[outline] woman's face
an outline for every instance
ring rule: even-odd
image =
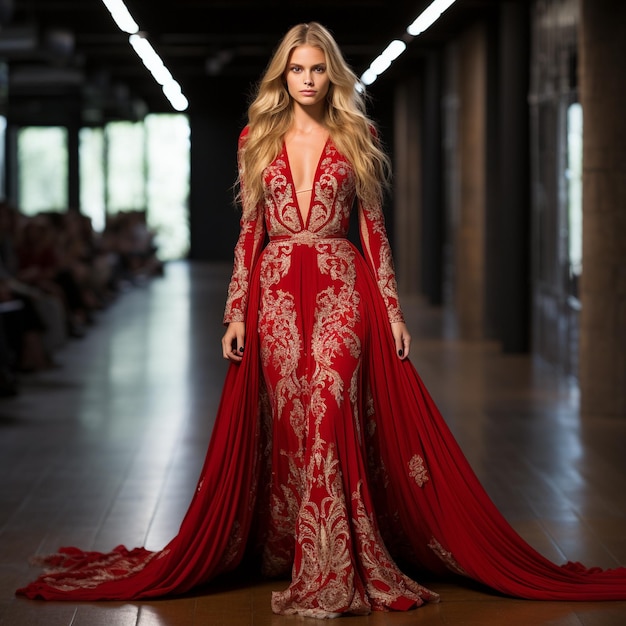
[[[304,107],[316,105],[324,101],[330,86],[330,81],[328,76],[325,53],[319,48],[308,45],[302,45],[293,49],[290,55],[285,72],[285,77],[289,94],[297,103]]]

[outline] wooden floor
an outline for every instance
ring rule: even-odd
[[[60,544],[107,550],[120,543],[160,548],[175,534],[195,485],[208,440],[226,366],[220,355],[221,316],[229,270],[228,266],[168,264],[165,277],[132,289],[101,315],[84,340],[72,340],[58,355],[61,368],[23,378],[20,397],[0,400],[0,624],[11,626],[244,625],[251,626],[316,623],[309,619],[272,616],[269,593],[281,583],[220,586],[209,592],[182,599],[124,603],[43,603],[14,597],[14,590],[35,576],[38,570],[27,565],[31,554],[53,552]],[[607,567],[626,563],[626,419],[579,418],[577,387],[528,357],[502,355],[495,344],[456,341],[450,319],[407,298],[404,304],[414,338],[412,357],[481,480],[505,515],[536,548],[558,563],[570,559]],[[512,626],[623,626],[626,622],[626,602],[582,603],[533,602],[508,599],[451,584],[431,584],[442,596],[442,602],[404,614],[375,614],[366,618],[347,618],[351,626],[423,625]]]

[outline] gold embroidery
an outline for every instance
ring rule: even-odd
[[[386,306],[390,323],[404,321],[403,315],[399,305],[392,253],[386,233],[382,208],[378,206],[362,206],[362,210],[365,217],[361,224],[362,239],[375,270],[377,284]],[[378,257],[373,254],[374,248],[378,248]]]
[[[345,237],[348,231],[350,214],[355,196],[355,177],[351,166],[337,151],[332,142],[328,142],[314,182],[311,207],[307,230],[303,227],[292,183],[287,175],[288,167],[283,153],[264,170],[265,192],[264,216],[270,237],[289,236],[296,235],[303,240],[309,239],[313,233],[321,237]],[[404,320],[398,301],[397,289],[391,252],[387,238],[381,206],[363,208],[367,233],[362,233],[362,239],[368,259],[374,270],[378,287],[387,309],[390,323]],[[254,222],[242,222],[242,232],[236,248],[233,276],[229,287],[226,311],[224,321],[244,321],[246,313],[248,282],[253,258],[257,255],[264,231],[263,218],[259,217]],[[254,246],[249,244],[250,238],[254,239]],[[245,253],[251,247],[251,256]],[[253,230],[253,237],[248,231]]]
[[[357,530],[356,535],[361,563],[367,572],[366,583],[369,597],[376,608],[387,607],[397,600],[402,597],[414,600],[417,606],[422,605],[424,598],[434,602],[439,599],[438,595],[415,582],[400,571],[388,553],[373,517],[367,513],[361,492],[364,484],[360,480],[352,497],[355,514],[354,523]]]
[[[374,406],[370,392],[362,393],[361,357],[364,328],[362,295],[357,289],[356,249],[346,239],[355,192],[355,177],[351,167],[328,141],[314,182],[307,229],[303,226],[283,153],[264,172],[266,193],[264,215],[270,240],[260,258],[260,294],[258,326],[261,366],[272,416],[263,426],[262,435],[268,442],[262,453],[269,485],[261,498],[268,508],[267,527],[262,529],[264,573],[283,574],[293,563],[292,582],[286,591],[273,594],[272,605],[275,612],[327,617],[339,612],[368,613],[372,607],[383,608],[406,596],[417,604],[437,597],[403,575],[389,556],[373,514],[367,512],[361,483],[353,490],[353,479],[342,476],[335,434],[349,420],[356,434],[356,454],[367,455],[364,436],[376,440]],[[367,231],[367,257],[391,320],[400,316],[391,259],[380,209],[365,212]],[[231,289],[235,305],[248,274],[235,272]],[[385,485],[388,478],[383,464],[377,465],[375,485]],[[247,251],[235,251],[239,266],[251,258]],[[359,574],[365,587],[354,578]],[[247,243],[255,237],[247,232]]]
[[[415,454],[410,460],[408,464],[410,472],[410,476],[415,480],[419,487],[423,487],[425,483],[429,480],[428,473],[425,466],[424,461],[421,456]]]
[[[354,328],[360,320],[359,308],[360,296],[354,289],[355,273],[353,262],[354,254],[349,246],[335,242],[319,244],[315,247],[318,252],[318,267],[321,274],[328,274],[334,282],[341,282],[337,292],[334,287],[329,287],[319,293],[316,299],[316,310],[311,350],[314,356],[317,369],[315,386],[322,385],[331,392],[338,404],[342,402],[344,387],[343,378],[333,365],[336,358],[344,353],[344,349],[355,359],[359,359],[361,348],[361,341]]]
[[[82,577],[72,578],[71,570],[67,570],[67,575],[59,582],[52,576],[43,575],[42,580],[51,587],[66,592],[81,589],[92,589],[107,581],[131,577],[141,571],[153,560],[162,558],[168,554],[169,550],[146,553],[145,558],[139,562],[131,556],[127,558],[116,552],[104,555],[102,559],[93,563],[88,572],[84,568],[80,570]],[[45,574],[54,574],[67,568],[48,569]]]
[[[264,232],[263,219],[258,215],[255,219],[248,221],[242,219],[239,239],[235,248],[233,271],[229,286],[224,316],[224,323],[245,321],[249,284],[249,277],[254,259],[257,255],[261,245]]]
[[[239,521],[235,520],[233,524],[230,537],[222,559],[222,565],[223,571],[227,571],[238,564],[238,556],[239,556],[242,548],[243,540],[244,539]]]
[[[350,384],[349,393],[350,403],[352,407],[352,414],[355,428],[358,439],[361,445],[363,445],[362,434],[361,417],[359,413],[358,396],[360,388],[360,376],[361,372],[360,367],[357,366],[354,371]]]
[[[451,552],[447,551],[433,536],[428,546],[445,564],[450,570],[460,575],[467,576],[467,572],[460,566],[454,558]]]

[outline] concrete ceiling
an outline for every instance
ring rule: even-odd
[[[203,101],[207,92],[227,84],[238,84],[243,91],[259,76],[278,40],[292,24],[307,21],[320,21],[333,32],[350,64],[359,75],[391,40],[403,36],[406,26],[429,4],[429,0],[319,0],[315,2],[266,0],[125,0],[129,10],[181,86],[192,107]],[[11,96],[22,100],[75,95],[94,103],[126,102],[150,111],[171,111],[170,106],[157,85],[128,44],[128,35],[118,30],[101,0],[0,0],[0,59],[8,60]],[[487,0],[458,0],[433,29],[410,44],[411,54],[418,54],[420,49],[438,45],[475,14],[494,3]]]

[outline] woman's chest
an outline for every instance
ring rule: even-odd
[[[315,232],[331,230],[340,232],[347,227],[355,195],[355,179],[353,169],[349,163],[329,141],[324,149],[313,176],[309,207],[300,207],[287,153],[285,148],[264,171],[265,201],[265,218],[270,234],[286,234],[308,230]]]

